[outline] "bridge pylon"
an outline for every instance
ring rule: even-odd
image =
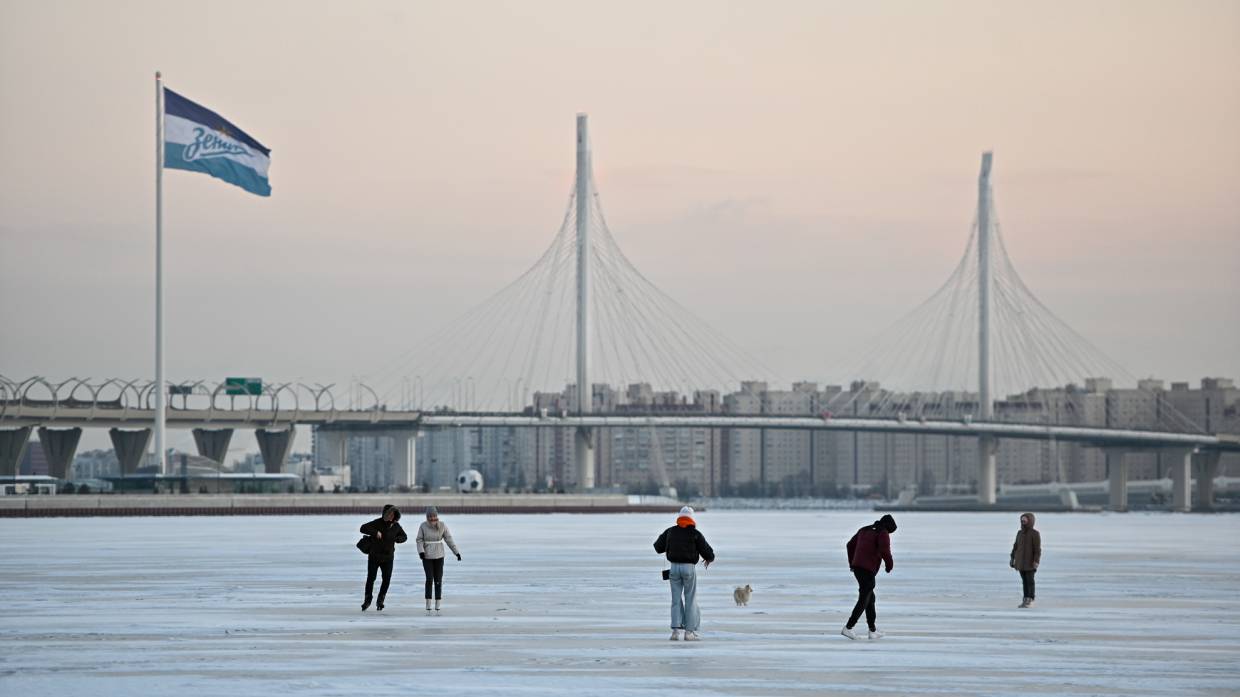
[[[977,225],[979,314],[978,319],[978,349],[979,419],[990,422],[993,418],[993,399],[991,393],[990,335],[991,291],[992,281],[990,251],[992,220],[992,195],[990,176],[993,152],[983,152],[978,184]],[[978,502],[984,505],[994,505],[997,499],[997,457],[998,441],[992,437],[982,437],[979,442],[978,457]]]
[[[588,114],[578,113],[576,119],[576,182],[575,186],[577,273],[576,373],[577,415],[587,415],[593,412],[593,392],[589,374],[590,296],[590,259],[591,255],[590,224],[592,166],[588,132]],[[595,484],[595,456],[593,429],[576,428],[574,450],[578,484],[581,490],[593,489]]]

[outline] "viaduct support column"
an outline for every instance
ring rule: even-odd
[[[982,436],[979,440],[979,448],[978,459],[979,463],[978,480],[978,502],[983,505],[995,505],[997,498],[997,455],[998,440],[991,436]]]
[[[343,431],[327,430],[318,427],[315,431],[315,459],[314,464],[316,468],[338,470],[345,465],[346,457],[346,447],[349,433]]]
[[[69,478],[69,472],[83,430],[79,427],[64,429],[49,429],[41,426],[38,430],[39,441],[49,465],[49,475],[55,478],[64,480]]]
[[[269,474],[281,473],[285,464],[292,445],[295,434],[295,426],[291,424],[287,430],[278,430],[256,429],[255,434],[264,463],[265,472]]]
[[[392,434],[393,442],[393,470],[392,477],[394,486],[411,489],[415,486],[416,478],[416,460],[415,456],[416,440],[414,432],[397,432]]]
[[[116,428],[110,428],[109,435],[120,466],[120,474],[124,476],[135,473],[145,454],[151,438],[151,429],[127,430]]]
[[[578,488],[583,491],[593,489],[595,485],[594,473],[595,469],[594,435],[592,429],[586,428],[577,428],[575,436],[575,462],[578,472]]]
[[[1209,451],[1198,455],[1196,471],[1198,490],[1198,505],[1201,510],[1214,510],[1214,480],[1218,473],[1221,451]]]
[[[0,476],[15,477],[18,473],[18,465],[25,451],[32,430],[29,426],[20,428],[0,430]]]
[[[1192,450],[1183,448],[1177,449],[1167,449],[1164,454],[1169,461],[1169,473],[1172,480],[1172,510],[1176,512],[1191,512]]]
[[[192,431],[198,454],[223,465],[226,459],[229,446],[234,429],[214,429],[196,428]]]
[[[1109,510],[1123,512],[1128,510],[1128,463],[1126,459],[1127,452],[1122,449],[1106,448],[1104,452],[1107,464],[1109,487]]]

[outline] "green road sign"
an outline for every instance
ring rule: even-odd
[[[252,395],[257,396],[262,394],[262,381],[258,378],[251,378],[229,377],[225,379],[225,395]]]

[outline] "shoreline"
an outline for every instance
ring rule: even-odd
[[[683,504],[670,498],[652,496],[547,494],[284,494],[275,495],[255,494],[99,494],[85,495],[0,496],[0,518],[182,516],[301,515],[374,515],[387,503],[409,512],[416,512],[433,505],[446,514],[539,514],[562,513],[595,514],[633,513],[675,513]]]

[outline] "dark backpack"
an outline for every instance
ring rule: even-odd
[[[368,535],[363,535],[356,544],[356,547],[364,554],[369,555],[373,547],[375,541],[374,538]]]

